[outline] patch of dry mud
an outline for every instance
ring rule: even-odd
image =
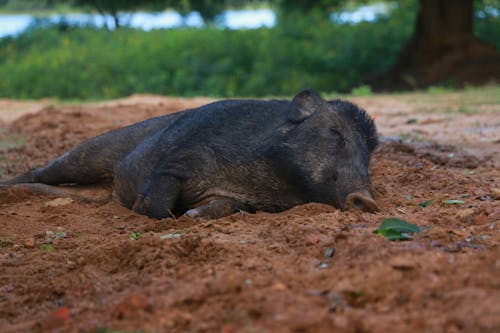
[[[382,209],[380,213],[343,212],[327,205],[309,204],[278,214],[237,214],[217,220],[198,222],[185,217],[158,221],[137,215],[113,202],[102,205],[62,200],[13,188],[0,190],[0,332],[62,331],[90,332],[102,328],[130,331],[189,332],[498,332],[500,328],[500,237],[499,172],[492,157],[497,152],[478,144],[483,154],[472,156],[463,150],[448,146],[449,139],[437,144],[411,144],[385,140],[373,158],[371,169],[374,194]],[[136,100],[81,106],[47,107],[34,115],[25,115],[12,123],[1,135],[5,142],[14,136],[24,138],[26,143],[3,148],[0,163],[5,178],[44,163],[81,141],[107,130],[151,117],[202,104],[207,100],[176,100],[150,96],[135,96]],[[372,232],[385,217],[399,217],[428,229],[410,242],[390,242]],[[384,101],[377,100],[376,121],[382,134],[394,135],[389,128],[394,116],[384,112]],[[444,199],[461,199],[464,205],[444,205]],[[434,204],[424,208],[417,204],[432,199]]]

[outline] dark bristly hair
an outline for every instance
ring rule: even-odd
[[[340,100],[333,100],[329,101],[330,106],[331,105],[347,119],[352,120],[356,124],[357,128],[362,134],[366,141],[368,147],[371,153],[377,146],[378,144],[378,136],[375,124],[374,124],[373,120],[366,111],[354,104],[346,101]]]

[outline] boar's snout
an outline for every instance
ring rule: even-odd
[[[365,190],[366,191],[355,192],[347,195],[345,203],[345,208],[346,210],[355,208],[364,211],[373,213],[379,210],[379,208],[375,201],[369,192]]]

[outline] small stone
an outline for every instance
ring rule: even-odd
[[[307,236],[306,240],[308,245],[315,245],[323,243],[327,243],[329,240],[329,238],[325,235],[317,233],[315,233]]]
[[[330,306],[329,311],[332,312],[336,312],[342,310],[344,310],[348,305],[347,303],[340,294],[336,293],[330,293],[328,296],[330,302]]]
[[[457,217],[465,221],[470,220],[475,213],[475,210],[472,208],[466,208],[468,209],[463,209],[459,211],[456,213],[456,217]]]
[[[74,200],[70,198],[57,198],[55,199],[50,201],[45,204],[46,207],[60,207],[68,205],[74,202]]]
[[[67,238],[67,233],[63,231],[60,231],[56,233],[54,237],[56,239]]]
[[[45,232],[45,236],[44,241],[46,243],[52,243],[54,239],[54,232],[50,230],[46,230]]]
[[[173,234],[160,235],[160,239],[168,239],[181,238],[182,234],[178,233],[171,233]]]
[[[333,257],[333,256],[335,253],[335,248],[331,247],[332,248],[327,248],[325,251],[324,256],[325,258],[329,258]]]
[[[287,288],[283,283],[279,282],[275,283],[272,287],[272,289],[277,290],[286,290]]]
[[[36,242],[34,238],[29,238],[25,240],[23,244],[25,246],[23,247],[30,248],[34,248],[36,244]]]

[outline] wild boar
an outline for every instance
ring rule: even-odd
[[[342,209],[356,207],[368,211],[377,211],[377,206],[370,193],[370,181],[368,167],[371,155],[378,143],[376,127],[366,112],[353,104],[342,100],[326,101],[313,90],[307,89],[298,93],[292,101],[276,100],[229,100],[215,102],[201,107],[151,119],[102,134],[83,143],[46,165],[3,183],[3,186],[27,183],[54,185],[68,184],[77,185],[109,183],[113,185],[113,196],[122,204],[138,213],[159,219],[184,214],[199,218],[216,218],[228,215],[240,210],[252,212],[256,211],[279,212],[304,203],[313,202],[326,203]]]

